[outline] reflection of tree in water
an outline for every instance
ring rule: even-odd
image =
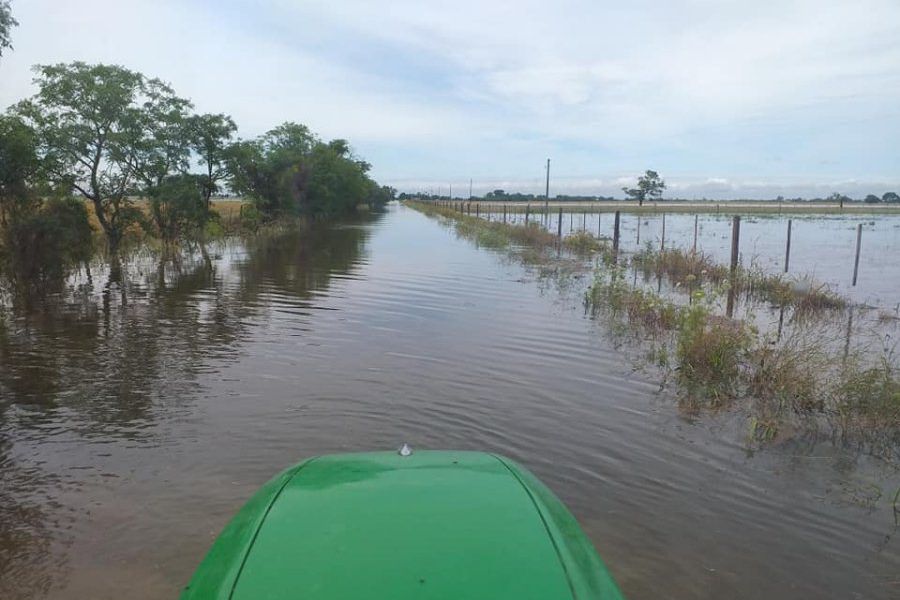
[[[73,516],[59,504],[60,485],[80,486],[77,473],[48,473],[28,449],[42,446],[53,432],[65,431],[68,437],[152,444],[158,423],[191,410],[190,399],[200,391],[198,377],[212,361],[233,359],[255,316],[262,314],[272,287],[304,301],[329,285],[332,275],[347,272],[361,259],[369,229],[350,225],[262,234],[243,241],[229,240],[212,248],[213,259],[205,252],[164,263],[149,253],[138,253],[115,269],[95,264],[90,280],[85,276],[71,278],[54,293],[30,300],[0,303],[0,597],[32,597],[49,587],[64,567],[55,563],[51,546],[61,541]],[[220,258],[230,253],[241,257],[235,265]]]

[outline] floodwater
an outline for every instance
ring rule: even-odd
[[[0,333],[0,598],[168,598],[176,596],[224,523],[261,484],[282,468],[313,454],[399,447],[479,449],[507,454],[535,471],[572,509],[629,598],[897,598],[900,594],[900,538],[891,500],[900,483],[897,466],[810,434],[750,451],[744,414],[685,414],[655,373],[636,371],[601,325],[586,316],[580,300],[587,278],[556,282],[456,237],[451,230],[410,209],[395,206],[387,214],[306,234],[276,234],[214,248],[208,260],[158,270],[147,261],[132,261],[121,284],[106,289],[102,269],[41,307],[7,309]]]
[[[742,216],[739,245],[741,265],[756,267],[767,273],[783,273],[785,264],[788,221],[791,220],[791,246],[788,277],[808,278],[816,285],[823,285],[858,304],[877,307],[896,312],[900,311],[900,250],[900,215],[895,215],[850,214],[750,215]],[[661,245],[689,250],[693,247],[695,214],[651,212],[640,214],[623,212],[620,221],[621,250],[632,253],[649,245],[657,250]],[[730,260],[733,216],[724,214],[705,213],[697,215],[698,249],[721,264],[729,264]],[[612,237],[614,217],[611,213],[576,213],[562,214],[563,235],[583,229],[595,235]],[[553,232],[558,231],[558,215],[552,212],[546,222],[539,213],[530,217]],[[852,286],[857,238],[857,227],[862,224],[859,267],[856,286]],[[524,214],[506,215],[510,221],[522,224]],[[502,213],[490,213],[491,220],[503,219]]]

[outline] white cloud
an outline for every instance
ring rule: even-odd
[[[703,0],[610,2],[593,0],[563,0],[559,2],[458,0],[454,2],[331,0],[210,1],[14,0],[13,8],[22,25],[14,34],[16,50],[0,60],[0,106],[29,94],[29,64],[79,59],[120,63],[169,80],[201,110],[231,113],[249,136],[287,119],[300,120],[327,137],[347,137],[376,165],[376,174],[393,181],[448,179],[471,173],[485,179],[540,185],[534,175],[547,155],[554,156],[555,174],[583,182],[611,181],[650,166],[692,185],[723,186],[723,181],[705,181],[713,173],[732,173],[727,182],[803,176],[807,182],[852,179],[875,182],[899,177],[900,157],[895,145],[900,123],[900,3],[895,0]]]

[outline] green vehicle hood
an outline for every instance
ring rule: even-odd
[[[222,532],[181,597],[185,599],[314,599],[455,600],[471,598],[498,600],[617,599],[622,597],[591,544],[567,509],[528,471],[505,458],[484,453],[420,451],[408,456],[386,452],[316,457],[287,470],[265,485]]]

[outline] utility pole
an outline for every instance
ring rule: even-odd
[[[548,158],[546,165],[546,176],[545,199],[545,215],[548,214],[549,206],[549,190],[550,168],[550,158]]]

